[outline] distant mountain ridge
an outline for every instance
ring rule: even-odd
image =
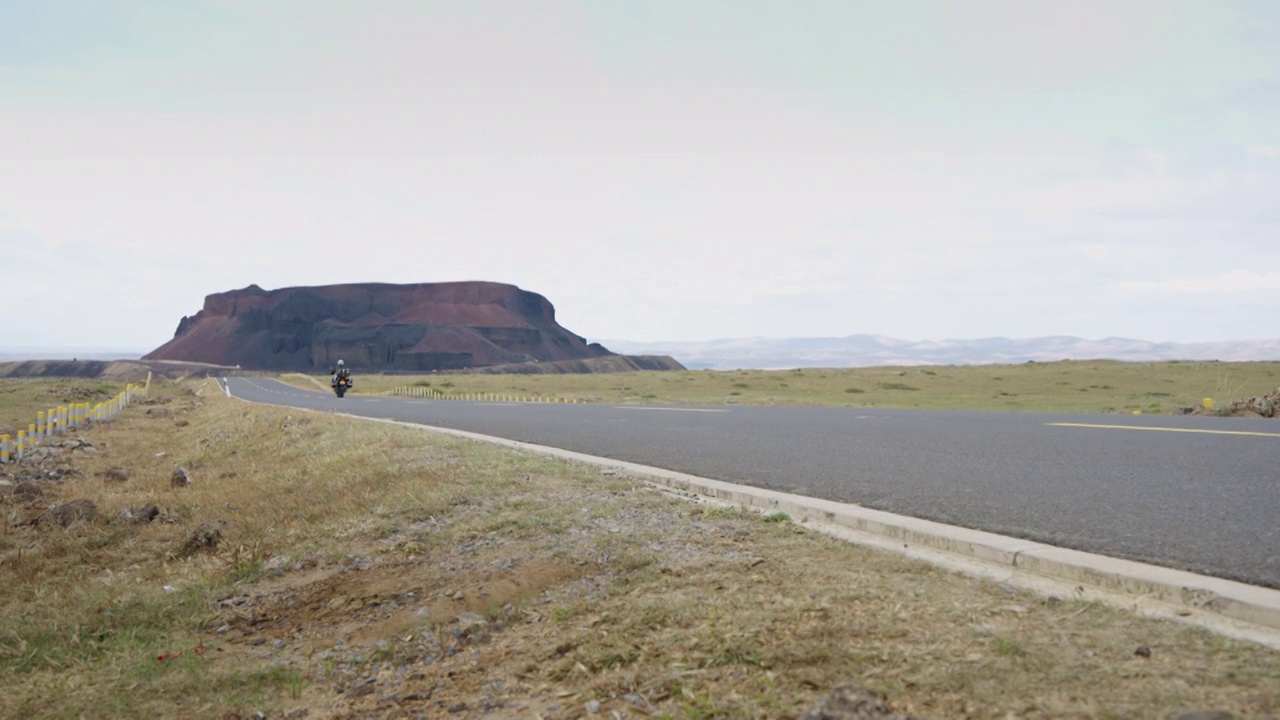
[[[1116,337],[1093,340],[1070,336],[1052,336],[1018,339],[1003,337],[912,341],[877,335],[860,334],[841,337],[809,338],[733,338],[704,341],[641,342],[622,340],[603,340],[617,353],[671,355],[690,369],[777,369],[807,367],[858,367],[881,366],[1004,364],[1066,360],[1107,359],[1126,361],[1203,360],[1238,361],[1280,360],[1280,339],[1186,343],[1158,342]]]

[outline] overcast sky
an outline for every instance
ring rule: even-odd
[[[255,283],[265,288],[352,282],[501,281],[547,296],[563,326],[590,339],[668,340],[882,334],[911,340],[1059,334],[1182,341],[1275,338],[1280,329],[1280,3],[1158,0],[712,1],[323,2],[319,0],[2,0],[0,14],[0,347],[110,347],[148,350],[170,339],[180,317],[199,311],[205,295]]]

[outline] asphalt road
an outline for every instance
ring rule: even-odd
[[[258,378],[229,378],[230,393],[248,400],[452,428],[633,462],[731,482],[862,505],[866,507],[1280,589],[1280,421],[1192,417],[1091,415],[747,406],[634,406],[435,401],[353,395],[343,399]]]

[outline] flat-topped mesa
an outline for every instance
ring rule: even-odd
[[[196,361],[254,369],[312,371],[330,367],[340,358],[356,370],[383,372],[430,372],[515,363],[574,360],[614,355],[599,344],[591,344],[557,324],[553,306],[544,296],[507,284],[480,281],[413,284],[368,283],[286,288],[269,291],[255,286],[207,296],[202,311],[181,320],[173,339],[146,355],[144,359]]]

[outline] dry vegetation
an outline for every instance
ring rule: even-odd
[[[1147,620],[1070,597],[1045,598],[835,541],[792,522],[677,500],[622,475],[391,425],[247,404],[211,392],[196,398],[193,384],[156,387],[150,404],[135,404],[116,421],[77,434],[97,451],[65,450],[39,467],[0,468],[0,614],[0,669],[5,717],[303,717],[616,718],[794,718],[838,684],[854,681],[884,692],[895,709],[931,718],[1157,718],[1204,707],[1253,718],[1280,715],[1280,653],[1171,621]],[[87,522],[51,523],[49,509],[75,499],[93,501],[98,515]],[[0,399],[47,392],[53,384],[32,383]],[[173,484],[175,465],[189,470],[191,484]]]
[[[1067,361],[1013,365],[861,368],[833,369],[652,372],[581,375],[496,375],[455,373],[424,376],[360,375],[356,391],[372,394],[405,385],[431,388],[445,394],[486,393],[521,396],[543,396],[609,403],[773,404],[1099,413],[1174,413],[1198,405],[1207,397],[1224,406],[1228,401],[1260,395],[1280,386],[1280,363],[1161,362]]]

